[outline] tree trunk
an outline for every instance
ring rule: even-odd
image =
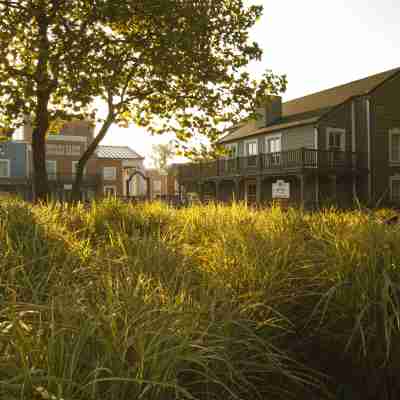
[[[33,202],[43,201],[47,201],[49,192],[48,182],[47,175],[46,167],[45,148],[45,133],[47,132],[47,128],[43,134],[43,130],[37,128],[33,130],[32,145],[33,167]]]
[[[83,179],[83,172],[86,164],[90,158],[91,158],[100,142],[105,136],[113,122],[115,118],[114,113],[110,111],[100,130],[98,134],[90,144],[79,160],[76,171],[76,175],[72,190],[72,201],[76,202],[80,200],[80,196],[82,183]]]
[[[32,135],[33,176],[33,202],[48,201],[49,190],[46,167],[46,135],[49,128],[49,114],[48,107],[51,89],[50,89],[48,68],[49,52],[48,30],[49,22],[45,14],[45,9],[42,4],[37,19],[39,30],[39,57],[35,77],[37,85],[37,103],[35,113],[35,117],[33,123],[34,127]]]

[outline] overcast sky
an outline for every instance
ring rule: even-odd
[[[400,0],[394,0],[263,0],[247,0],[252,3],[264,5],[264,15],[252,31],[252,37],[265,50],[262,62],[250,66],[251,72],[258,76],[267,68],[278,74],[286,74],[288,79],[288,88],[282,99],[288,100],[364,77],[400,66]],[[102,144],[127,145],[146,157],[148,163],[152,144],[168,141],[170,138],[152,137],[132,125],[129,129],[112,128]]]

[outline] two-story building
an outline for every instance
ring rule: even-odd
[[[185,187],[187,192],[198,192],[202,198],[206,193],[221,201],[244,200],[251,202],[269,202],[275,199],[285,199],[293,204],[314,205],[330,202],[343,206],[351,205],[357,200],[366,203],[385,201],[400,202],[400,68],[398,68],[284,103],[279,96],[271,96],[265,107],[259,110],[260,118],[255,121],[248,121],[230,131],[219,142],[229,150],[229,155],[211,162],[181,165],[179,173],[179,183]]]
[[[99,146],[94,154],[85,167],[81,193],[82,200],[88,200],[105,196],[144,196],[146,192],[146,183],[140,175],[136,175],[132,178],[133,172],[138,171],[144,173],[143,158],[127,146]],[[63,200],[70,199],[78,161],[94,137],[94,127],[88,121],[72,121],[64,125],[58,135],[48,135],[46,146],[46,164],[51,194],[54,199]],[[32,195],[32,151],[31,147],[32,129],[28,124],[9,141],[0,143],[0,193],[16,193],[29,200]]]

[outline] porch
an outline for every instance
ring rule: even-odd
[[[262,153],[245,157],[225,158],[205,162],[186,164],[179,166],[178,176],[181,181],[204,179],[215,177],[224,177],[248,175],[269,174],[271,175],[293,173],[302,173],[306,170],[313,170],[318,169],[319,171],[327,174],[332,173],[351,173],[355,171],[362,171],[366,165],[366,158],[359,153],[340,151],[307,149],[302,147],[301,149],[285,151],[273,153]]]
[[[214,161],[182,165],[179,172],[180,183],[189,191],[196,191],[202,200],[211,200],[227,202],[234,201],[245,201],[249,203],[268,203],[276,199],[272,192],[272,185],[278,181],[283,180],[291,188],[287,203],[305,206],[317,206],[323,202],[335,203],[346,206],[353,202],[358,190],[362,190],[368,171],[365,166],[365,158],[358,153],[335,151],[327,151],[301,148],[302,149],[244,157],[219,159]]]

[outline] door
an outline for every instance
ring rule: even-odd
[[[247,181],[245,185],[245,198],[247,203],[250,204],[255,204],[257,200],[257,185],[256,181]]]

